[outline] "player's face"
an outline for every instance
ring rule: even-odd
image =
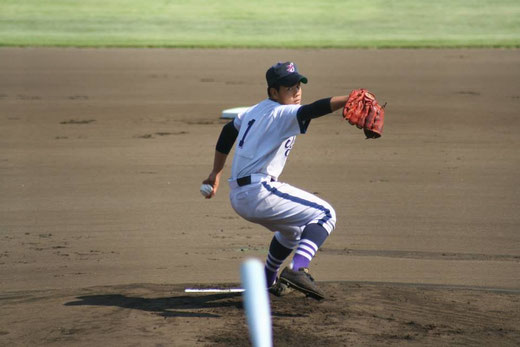
[[[275,90],[273,94],[273,98],[281,104],[285,105],[292,104],[300,104],[302,95],[301,83],[299,82],[292,86],[288,87],[284,86],[280,86],[278,91]]]

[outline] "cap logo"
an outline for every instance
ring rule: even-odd
[[[295,72],[295,68],[294,63],[289,63],[291,64],[287,65],[287,72],[292,73],[293,73]]]

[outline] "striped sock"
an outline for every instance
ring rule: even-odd
[[[278,259],[274,257],[273,257],[271,253],[269,253],[267,258],[266,261],[265,268],[267,285],[269,287],[275,283],[278,271],[280,268],[283,262],[283,260]]]
[[[311,261],[315,255],[317,251],[325,241],[329,234],[328,233],[325,228],[318,224],[310,224],[306,226],[303,232],[298,246],[291,264],[291,268],[297,271],[301,268],[308,268]]]
[[[310,263],[312,259],[315,255],[319,247],[313,242],[310,240],[304,239],[300,241],[300,242],[294,256],[292,263],[292,268],[296,271],[301,268],[308,268]]]
[[[266,261],[265,266],[265,270],[267,286],[268,287],[272,286],[275,282],[277,277],[277,274],[281,266],[285,259],[289,256],[292,251],[292,249],[287,248],[280,244],[275,235],[271,242],[268,255]]]

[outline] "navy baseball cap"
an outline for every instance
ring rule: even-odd
[[[304,75],[299,74],[297,66],[292,62],[279,62],[268,69],[266,73],[266,78],[268,86],[280,85],[285,86],[292,86],[300,82],[307,84],[308,80]]]

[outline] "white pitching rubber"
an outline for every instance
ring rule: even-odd
[[[185,291],[185,293],[240,293],[244,292],[244,289],[240,288],[187,288],[183,291]]]
[[[244,261],[241,266],[241,276],[242,286],[245,290],[243,294],[245,310],[249,329],[251,342],[254,347],[272,347],[272,331],[271,314],[268,293],[266,286],[266,279],[263,265],[259,260],[251,258]]]

